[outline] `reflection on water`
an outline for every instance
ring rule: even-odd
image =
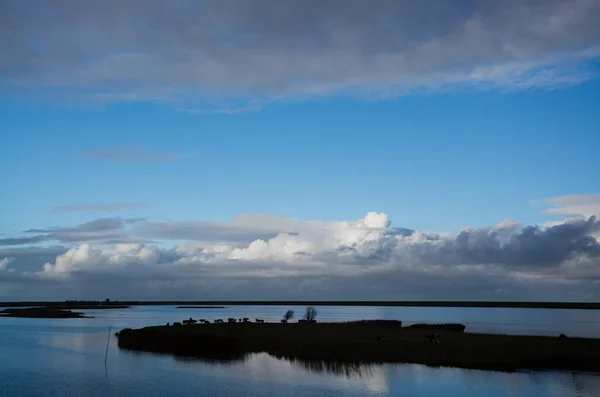
[[[435,368],[418,365],[371,364],[310,361],[271,356],[265,353],[231,357],[186,358],[121,350],[111,333],[106,369],[104,365],[108,326],[118,329],[163,323],[192,316],[181,309],[144,307],[95,314],[95,319],[34,319],[0,318],[0,396],[96,396],[107,397],[139,395],[151,397],[170,395],[230,395],[248,397],[271,395],[296,396],[409,396],[470,397],[475,396],[498,397],[502,396],[553,397],[600,397],[600,376],[596,374],[536,371],[512,373],[492,372],[448,368]],[[536,329],[554,319],[550,329],[560,329],[566,317],[576,319],[572,324],[592,324],[588,332],[599,332],[598,312],[541,312],[526,312],[515,310],[512,318],[509,311],[503,312],[507,323],[525,323],[525,318]],[[324,319],[337,320],[380,317],[403,320],[402,315],[384,308],[344,308],[321,309]],[[281,317],[281,308],[256,307],[228,309],[232,317]],[[456,322],[473,314],[450,308],[440,310],[438,319]],[[479,319],[491,318],[499,312],[488,313],[487,309],[479,309]],[[228,317],[224,312],[214,316]],[[431,315],[423,312],[421,318]]]
[[[289,362],[292,367],[302,369],[306,371],[321,373],[325,373],[331,375],[350,377],[360,377],[371,376],[376,368],[381,368],[381,364],[355,362],[324,361],[322,360],[307,360],[295,358],[289,358],[277,356],[278,359]]]

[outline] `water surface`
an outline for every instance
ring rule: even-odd
[[[288,307],[268,306],[234,306],[223,309],[178,309],[168,306],[141,306],[129,309],[91,310],[85,312],[96,317],[89,319],[40,319],[0,318],[0,396],[109,396],[220,395],[253,397],[266,395],[307,396],[521,396],[591,397],[600,395],[600,376],[596,374],[545,371],[508,373],[395,364],[367,365],[279,360],[266,354],[253,354],[243,361],[227,362],[213,362],[147,353],[136,353],[118,349],[113,331],[127,327],[133,328],[182,320],[189,317],[200,318],[256,317],[277,322]],[[561,333],[576,336],[600,337],[600,312],[577,310],[469,308],[352,307],[318,307],[320,321],[338,321],[362,319],[399,319],[406,323],[421,322],[464,322],[470,332],[488,332],[555,335]],[[109,344],[106,368],[104,361],[108,340]],[[299,315],[304,308],[294,308]]]

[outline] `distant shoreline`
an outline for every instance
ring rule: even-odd
[[[14,308],[2,310],[0,312],[0,318],[4,317],[9,318],[35,318],[58,319],[83,318],[90,318],[79,312],[74,312],[70,310],[44,307],[35,307],[33,308]]]
[[[460,307],[483,308],[520,308],[553,309],[600,310],[600,302],[533,302],[511,301],[114,301],[107,304],[100,305],[96,308],[102,308],[151,305],[160,306],[275,306],[369,306],[392,307]],[[79,304],[71,302],[29,301],[19,302],[0,302],[0,307],[15,307],[34,306],[57,307],[81,308],[86,303]]]
[[[175,308],[180,309],[220,309],[227,308],[224,306],[178,306]]]

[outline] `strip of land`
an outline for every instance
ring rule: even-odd
[[[7,317],[30,318],[86,318],[86,316],[82,313],[59,309],[43,307],[36,307],[32,308],[15,308],[7,309],[0,311],[0,317]]]
[[[511,301],[120,301],[107,303],[97,303],[95,308],[120,308],[128,306],[157,305],[186,306],[238,306],[242,305],[251,306],[363,306],[431,307],[464,307],[497,308],[532,308],[555,309],[571,309],[600,310],[600,302],[533,302]],[[71,308],[80,308],[77,303],[53,302],[35,301],[37,302],[0,302],[0,307],[48,306],[63,306],[67,305]]]
[[[83,310],[123,309],[131,307],[131,305],[119,302],[90,302],[88,301],[84,302],[68,301],[66,302],[0,302],[0,307],[15,307],[13,308],[27,307],[48,308],[58,310],[67,310],[74,309]]]
[[[226,307],[224,306],[178,306],[175,308],[182,309],[221,309]]]
[[[232,323],[177,326],[158,326],[123,330],[118,333],[119,348],[210,359],[239,359],[250,353],[265,352],[274,356],[298,360],[379,363],[409,363],[491,370],[512,371],[523,369],[547,369],[593,371],[600,372],[600,339],[532,336],[520,336],[464,333],[453,329],[465,329],[456,326],[448,327],[429,327],[425,325],[402,327],[400,321],[385,321],[381,320],[340,323],[292,324],[263,323]]]

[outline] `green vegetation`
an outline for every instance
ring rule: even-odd
[[[399,321],[376,320],[341,323],[305,323],[281,324],[269,323],[261,324],[231,323],[172,327],[161,326],[122,330],[118,335],[119,347],[128,349],[211,359],[237,359],[254,352],[265,352],[278,357],[296,360],[375,363],[415,363],[436,366],[448,366],[509,371],[520,369],[554,369],[600,371],[600,339],[567,338],[532,336],[518,336],[464,333],[459,331],[461,324],[408,327],[403,327]],[[439,336],[439,343],[432,343],[427,332],[436,332]]]

